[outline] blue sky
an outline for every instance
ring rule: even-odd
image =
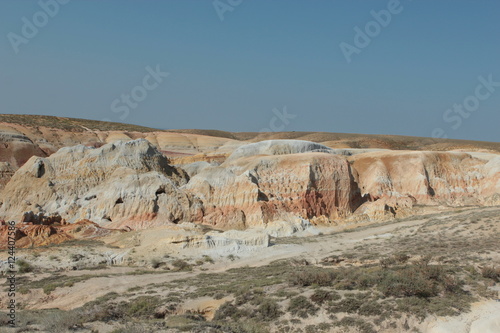
[[[43,9],[42,2],[54,10],[54,0],[30,1],[2,1],[0,5],[0,113],[42,114],[124,122],[160,128],[198,128],[237,131],[259,131],[263,129],[425,136],[435,136],[500,142],[500,65],[499,21],[500,2],[494,0],[474,1],[394,1],[218,0],[219,14],[212,1],[192,0],[175,1],[73,0],[59,6],[52,18]],[[355,26],[365,34],[367,23],[372,29],[369,44],[351,55],[349,63],[339,45],[343,42],[355,47]],[[391,15],[390,22],[383,27],[370,12],[382,10]],[[156,82],[147,69],[154,71],[159,64],[160,71],[170,73]],[[284,123],[272,119],[285,108],[292,116]],[[39,31],[26,36],[26,20]],[[452,106],[465,104],[470,111],[457,112]],[[485,81],[494,81],[487,87],[477,87]],[[128,103],[122,98],[123,94],[131,96]],[[481,98],[475,97],[479,88]]]

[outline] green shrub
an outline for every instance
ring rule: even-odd
[[[365,301],[358,299],[354,297],[347,297],[333,304],[328,308],[329,312],[336,313],[341,312],[352,313],[356,313],[360,307],[364,304]]]
[[[269,299],[265,299],[259,306],[257,309],[258,319],[266,321],[270,321],[275,320],[281,316],[282,312],[280,311],[280,307],[277,303],[276,301]]]
[[[262,289],[253,289],[255,290],[245,291],[243,292],[239,291],[237,296],[235,300],[235,303],[237,306],[242,305],[248,303],[255,305],[259,304],[265,300],[265,294]]]
[[[44,286],[43,285],[43,290],[45,294],[49,294],[57,288],[58,286],[54,284],[48,284]]]
[[[336,300],[341,298],[341,297],[338,293],[325,290],[321,289],[317,289],[310,297],[311,301],[319,305],[321,305],[326,302]]]
[[[214,318],[215,321],[225,320],[229,318],[230,319],[234,319],[236,320],[241,317],[241,311],[231,302],[226,302],[220,306],[216,312]]]
[[[75,311],[69,311],[51,310],[44,313],[39,319],[41,325],[46,331],[56,333],[63,333],[74,330],[76,328],[81,328],[85,318],[83,318]]]
[[[30,263],[23,259],[19,259],[15,261],[18,267],[18,273],[25,273],[32,272],[34,268],[33,267]]]
[[[372,324],[364,320],[359,318],[349,317],[345,317],[335,323],[336,326],[342,326],[347,328],[351,328],[356,327],[360,333],[377,333],[374,329]]]
[[[155,310],[161,303],[161,299],[157,296],[141,296],[127,302],[121,303],[120,307],[124,314],[134,318],[139,317],[151,317],[155,314]]]
[[[333,270],[317,269],[304,269],[299,271],[291,273],[288,280],[291,285],[304,287],[313,285],[324,286],[330,286],[336,278],[336,274]]]
[[[378,316],[382,315],[384,311],[384,307],[383,307],[376,301],[372,299],[363,303],[358,309],[358,314],[365,316]]]
[[[395,272],[387,272],[378,287],[385,296],[404,297],[416,296],[421,297],[429,297],[438,295],[438,290],[435,284],[431,281],[419,270],[414,267],[409,267]]]
[[[288,311],[294,315],[298,316],[302,318],[306,318],[310,315],[314,315],[318,310],[318,307],[317,307],[309,301],[306,297],[301,295],[291,299],[290,303],[288,307]]]

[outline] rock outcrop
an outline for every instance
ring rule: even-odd
[[[35,224],[31,222],[25,222],[17,223],[15,232],[16,248],[27,248],[35,246],[41,246],[61,243],[69,240],[78,239],[87,239],[105,236],[118,231],[102,228],[95,223],[88,220],[82,220],[72,224],[66,224],[54,223],[49,225],[45,224]],[[0,249],[7,249],[9,229],[7,225],[0,225]]]
[[[271,140],[240,146],[221,163],[200,161],[175,167],[149,140],[139,139],[126,142],[120,141],[97,148],[81,145],[63,148],[49,157],[31,157],[12,177],[0,196],[0,218],[45,225],[88,219],[108,228],[144,229],[149,227],[188,222],[208,225],[221,230],[259,228],[277,236],[302,228],[295,222],[307,221],[313,225],[371,220],[384,220],[413,214],[414,205],[454,206],[473,205],[500,205],[500,155],[481,153],[475,156],[464,152],[421,152],[411,151],[332,149],[317,143],[294,140]],[[209,240],[205,236],[191,241],[205,243]],[[270,228],[273,224],[276,230],[273,234]]]
[[[201,218],[201,205],[195,198],[179,190],[179,186],[187,183],[188,177],[183,170],[170,165],[167,158],[145,139],[135,141],[111,143],[96,149],[81,145],[61,149],[56,153],[47,158],[33,157],[17,171],[5,188],[3,194],[3,203],[0,209],[0,215],[10,219],[19,220],[24,212],[32,211],[36,214],[57,214],[70,222],[82,219],[87,219],[113,227],[120,227],[128,223],[133,228],[146,226],[157,222],[161,223],[197,220]]]
[[[457,206],[475,204],[483,205],[487,203],[500,204],[491,197],[500,193],[500,158],[498,157],[485,162],[466,153],[450,152],[401,152],[389,151],[356,155],[350,158],[356,173],[355,177],[361,190],[361,194],[370,201],[374,201],[385,198],[392,198],[407,207],[411,202],[426,205],[439,205]]]
[[[0,162],[0,193],[5,186],[8,182],[14,173],[15,172],[15,168],[13,168],[9,162]]]
[[[316,152],[333,153],[334,150],[324,145],[312,142],[299,140],[268,140],[249,144],[238,147],[227,159],[228,162],[233,161],[240,158],[263,155],[286,155],[310,152]]]
[[[205,214],[203,222],[222,229],[243,229],[253,226],[261,226],[273,221],[296,216],[311,220],[315,223],[320,223],[350,215],[361,202],[360,192],[352,176],[349,163],[345,158],[331,154],[328,148],[311,142],[299,142],[292,140],[286,140],[282,142],[262,142],[239,148],[220,166],[202,166],[184,188],[200,198],[204,202]]]

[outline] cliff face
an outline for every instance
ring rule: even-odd
[[[297,216],[315,221],[324,221],[344,217],[352,213],[362,199],[350,173],[349,164],[344,158],[330,154],[314,153],[303,153],[301,154],[277,155],[239,158],[221,166],[207,167],[194,176],[185,188],[203,201],[205,209],[203,222],[223,228],[234,226],[241,228],[261,225],[276,220],[285,219],[290,216]]]
[[[0,217],[19,221],[25,212],[33,211],[24,217],[59,214],[61,218],[71,222],[82,219],[91,220],[109,228],[122,228],[143,229],[152,226],[184,222],[192,222],[208,224],[220,229],[242,229],[267,225],[271,222],[304,219],[316,224],[341,223],[346,220],[370,219],[374,220],[411,215],[414,204],[455,206],[468,205],[500,205],[500,157],[490,153],[478,159],[466,153],[440,152],[337,150],[315,143],[296,140],[276,140],[259,142],[239,147],[221,164],[200,161],[177,168],[148,140],[140,139],[134,141],[110,143],[98,148],[91,148],[81,145],[61,149],[49,157],[32,157],[13,175],[0,196]]]
[[[498,197],[500,190],[500,157],[495,157],[488,161],[475,158],[466,153],[448,152],[390,152],[379,152],[356,155],[352,157],[353,167],[357,173],[357,179],[362,195],[368,197],[372,201],[384,198],[411,198],[415,203],[424,204],[438,204],[456,206],[471,204],[480,205],[486,205],[500,204]]]

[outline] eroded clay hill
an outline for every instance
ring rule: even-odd
[[[481,154],[479,158],[463,152],[448,152],[335,149],[313,142],[297,140],[276,140],[240,145],[222,162],[199,161],[174,165],[150,140],[142,139],[129,141],[119,141],[97,148],[81,145],[63,148],[48,157],[32,157],[14,174],[1,193],[0,218],[21,221],[28,211],[34,216],[59,216],[69,222],[87,219],[107,228],[143,229],[154,226],[191,222],[207,224],[219,229],[244,229],[278,221],[307,220],[314,224],[338,224],[411,215],[414,205],[454,206],[473,205],[500,205],[500,157],[495,154]]]
[[[105,144],[123,140],[146,139],[175,163],[184,164],[201,161],[222,163],[237,148],[248,143],[270,140],[292,139],[316,142],[331,148],[340,149],[380,149],[430,151],[443,151],[458,150],[470,152],[500,153],[500,143],[423,138],[399,136],[350,134],[315,132],[286,132],[258,133],[252,132],[238,133],[210,130],[173,130],[165,131],[134,125],[50,116],[16,115],[5,115],[0,115],[0,190],[6,184],[14,172],[32,156],[47,157],[62,148],[81,144],[90,147],[99,147]]]
[[[181,169],[169,165],[167,158],[145,139],[129,141],[121,141],[116,144],[108,144],[96,149],[81,145],[63,148],[46,158],[34,156],[18,170],[4,188],[0,215],[16,220],[26,211],[32,211],[36,214],[52,215],[57,214],[68,221],[87,219],[103,224],[130,222],[136,227],[143,224],[150,226],[150,221],[159,220],[165,223],[183,221],[199,220],[202,216],[201,203],[197,198],[179,189],[183,185],[188,181],[187,174]]]

